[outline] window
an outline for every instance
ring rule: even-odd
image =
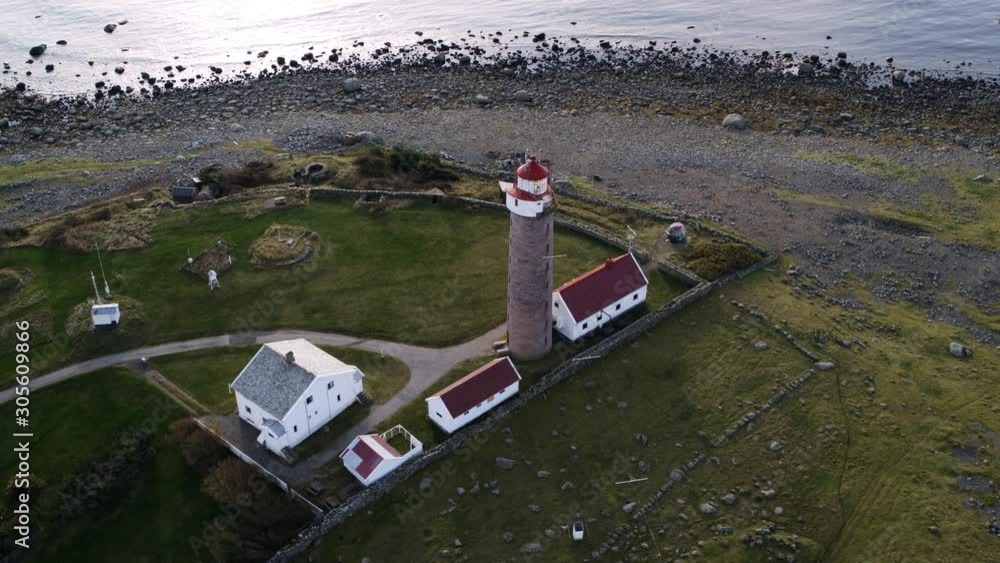
[[[438,417],[443,419],[443,417],[441,413],[439,412],[434,413],[438,416]]]
[[[250,407],[249,406],[245,406],[245,409],[247,413],[252,414],[252,411]]]
[[[638,298],[639,297],[637,293],[633,295],[633,300],[637,300]]]
[[[297,425],[294,425],[293,428],[293,432],[297,433]]]
[[[618,303],[616,306],[616,310],[620,310],[621,308],[621,303]]]
[[[336,401],[337,399],[338,403],[341,399],[341,395],[339,394],[338,393]]]
[[[333,388],[336,382],[332,381],[330,382],[329,382],[327,386],[328,390]]]
[[[308,396],[306,400],[306,404],[310,404],[313,402],[313,398],[312,396]]]
[[[588,327],[588,323],[584,323],[582,326],[583,329],[587,329]]]
[[[559,306],[560,306],[558,302],[554,302],[554,306],[555,308],[559,308]]]

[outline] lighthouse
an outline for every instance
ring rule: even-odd
[[[510,240],[509,244],[507,326],[509,351],[516,359],[531,360],[545,357],[552,350],[552,301],[553,215],[555,200],[549,170],[533,156],[515,171],[514,183],[500,182],[510,216]]]

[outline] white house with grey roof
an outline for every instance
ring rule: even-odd
[[[258,441],[274,453],[285,457],[284,450],[294,447],[358,400],[363,390],[363,373],[356,367],[344,363],[304,339],[265,343],[229,386],[235,394],[239,417],[260,431]]]

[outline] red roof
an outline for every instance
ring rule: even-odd
[[[359,436],[353,445],[344,450],[340,455],[342,459],[347,453],[352,451],[359,457],[361,461],[354,469],[357,473],[365,479],[369,477],[385,458],[377,451],[366,442],[365,438],[371,438],[388,452],[396,457],[400,457],[400,454],[380,436],[375,435],[369,436]]]
[[[544,195],[536,195],[519,189],[515,186],[511,186],[511,187],[505,190],[509,194],[513,197],[520,200],[529,201],[539,201],[543,199]]]
[[[556,290],[561,296],[572,317],[578,321],[585,319],[640,288],[648,285],[648,280],[631,252],[621,256],[609,259],[602,265],[566,283]]]
[[[529,157],[528,161],[517,169],[516,174],[520,178],[531,181],[536,181],[543,180],[549,177],[549,170],[543,165],[537,161],[536,157],[533,155]]]
[[[520,375],[509,358],[499,358],[481,367],[435,394],[431,397],[440,397],[453,418],[457,417],[467,412],[477,405],[521,379]]]

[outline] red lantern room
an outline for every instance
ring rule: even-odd
[[[501,189],[505,192],[507,205],[511,212],[521,216],[534,217],[550,209],[554,201],[549,169],[539,162],[533,154],[527,161],[516,170],[514,183],[501,182]]]

